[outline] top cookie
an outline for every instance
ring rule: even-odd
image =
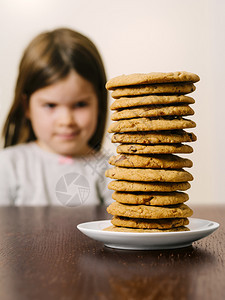
[[[117,87],[146,84],[164,83],[179,82],[196,82],[200,80],[199,76],[193,73],[182,71],[180,72],[173,72],[165,73],[155,72],[144,74],[138,73],[127,75],[123,75],[113,78],[106,83],[106,87],[109,91]]]

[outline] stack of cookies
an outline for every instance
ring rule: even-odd
[[[195,74],[187,72],[173,72],[169,73],[157,73],[124,75],[113,78],[107,82],[106,88],[112,91],[112,96],[115,100],[110,109],[115,111],[110,118],[114,121],[107,131],[113,133],[112,142],[119,143],[117,150],[118,155],[110,157],[109,163],[114,166],[106,172],[106,176],[116,180],[110,182],[108,188],[114,190],[112,197],[115,201],[107,208],[108,213],[113,214],[112,225],[104,230],[121,231],[147,232],[158,231],[174,231],[187,230],[188,219],[193,212],[184,202],[189,200],[188,194],[184,192],[190,188],[189,181],[193,180],[193,176],[183,168],[192,168],[192,161],[176,154],[192,153],[193,149],[190,145],[182,144],[196,141],[196,136],[185,129],[196,127],[196,123],[184,116],[194,115],[193,109],[189,105],[195,103],[194,99],[186,95],[196,90],[193,83],[199,81],[199,77]]]

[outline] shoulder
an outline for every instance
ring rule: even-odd
[[[21,144],[8,147],[1,150],[0,151],[0,160],[1,164],[4,163],[6,164],[10,162],[15,162],[15,163],[21,160],[21,159],[25,159],[30,155],[34,153],[34,147],[33,143],[28,143],[26,144]]]
[[[109,158],[106,154],[101,151],[97,151],[99,152],[92,153],[91,155],[84,156],[83,159],[87,166],[88,166],[93,169],[97,171],[103,171],[109,167],[109,163],[108,162]]]
[[[27,145],[23,144],[19,145],[17,145],[8,147],[1,150],[0,151],[0,184],[1,194],[2,196],[7,189],[11,190],[12,186],[15,190],[17,188],[18,180],[21,174],[21,170],[24,170],[24,167],[26,163],[28,155],[27,154]]]
[[[14,168],[17,168],[17,166],[21,166],[25,165],[29,161],[35,162],[35,156],[36,158],[35,152],[35,148],[34,143],[27,143],[25,144],[21,144],[5,148],[0,151],[0,165],[8,167],[11,166]]]
[[[104,160],[108,161],[110,157],[113,154],[108,151],[100,150],[101,151],[91,153],[90,158],[90,160],[97,160],[95,159],[99,160],[104,161],[102,160],[106,161]]]

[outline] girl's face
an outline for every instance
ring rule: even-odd
[[[98,101],[97,96],[91,83],[79,75],[75,71],[71,71],[69,75],[64,79],[56,83],[36,91],[31,95],[27,112],[27,117],[31,120],[32,127],[37,139],[37,143],[44,149],[48,151],[67,156],[78,156],[86,154],[91,151],[91,149],[88,142],[94,133],[97,125],[98,113]]]

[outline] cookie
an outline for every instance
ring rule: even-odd
[[[188,172],[181,169],[182,170],[170,170],[160,169],[162,170],[156,169],[148,169],[128,168],[114,167],[105,171],[105,176],[114,179],[133,181],[145,181],[143,182],[149,181],[170,182],[184,182],[193,180],[193,176]]]
[[[112,198],[118,202],[126,204],[135,204],[140,205],[140,204],[157,206],[172,205],[178,204],[181,203],[188,201],[189,197],[187,193],[180,192],[176,192],[166,193],[165,192],[161,193],[151,192],[153,193],[140,193],[142,192],[135,193],[115,192],[112,194]]]
[[[190,133],[183,130],[175,130],[171,131],[168,130],[164,131],[160,131],[142,132],[134,133],[136,132],[126,133],[114,133],[111,139],[112,143],[126,143],[130,144],[134,143],[141,144],[156,144],[165,143],[163,144],[172,143],[173,143],[193,142],[197,140],[197,137],[193,134],[195,133]]]
[[[168,116],[182,116],[193,115],[194,111],[191,107],[187,105],[182,105],[184,106],[160,106],[162,107],[156,106],[158,107],[152,106],[144,106],[140,108],[126,109],[119,111],[114,112],[111,116],[111,120],[115,121],[125,119],[140,118],[147,117]]]
[[[122,204],[118,202],[114,202],[107,207],[107,211],[108,213],[116,216],[120,216],[132,218],[156,219],[173,218],[185,218],[190,217],[193,213],[192,209],[191,209],[186,205],[182,203],[177,205],[166,207],[153,206],[141,205],[128,205]]]
[[[117,147],[117,153],[138,154],[158,154],[187,153],[191,153],[193,152],[193,148],[191,146],[187,145],[180,144],[176,144],[150,145],[132,144],[122,144]]]
[[[116,99],[121,97],[128,96],[138,96],[142,95],[161,94],[176,94],[181,95],[190,93],[194,91],[195,91],[196,87],[191,83],[160,83],[162,84],[146,85],[140,85],[128,87],[124,87],[118,88],[111,93],[111,96]]]
[[[149,229],[167,229],[174,228],[187,225],[189,224],[189,220],[186,218],[181,218],[161,219],[145,219],[133,218],[129,218],[118,216],[114,216],[111,221],[111,223],[115,226],[132,228]]]
[[[171,192],[179,190],[182,191],[188,190],[191,186],[189,182],[172,183],[170,182],[150,182],[152,183],[147,182],[143,182],[119,180],[113,180],[108,184],[108,188],[112,190],[124,192]]]
[[[167,229],[148,229],[132,228],[120,227],[112,225],[102,230],[107,231],[122,232],[137,233],[149,233],[170,232],[188,231],[190,230],[187,227],[183,226]]]
[[[155,72],[144,74],[137,73],[133,74],[125,75],[118,76],[113,78],[106,83],[106,88],[109,90],[114,89],[120,86],[128,86],[133,85],[161,83],[176,82],[196,82],[200,80],[199,76],[193,73],[188,72],[184,71],[180,71],[178,72],[168,72],[170,73]]]
[[[112,123],[109,127],[108,132],[110,133],[127,132],[133,132],[157,130],[168,130],[181,129],[197,127],[194,121],[188,120],[184,118],[179,117],[175,118],[164,118],[160,117],[158,118],[135,118],[127,120],[122,120]]]
[[[149,95],[147,96],[143,95],[145,96],[135,97],[122,97],[118,99],[117,99],[111,104],[110,109],[112,110],[116,110],[131,107],[137,107],[149,105],[161,105],[182,104],[191,104],[196,103],[194,99],[188,96],[180,95],[160,95],[162,96],[156,95]]]
[[[123,97],[114,100],[110,107],[111,110],[115,110],[133,107],[139,107],[149,105],[167,105],[186,104],[191,104],[195,103],[195,100],[191,97],[183,95],[142,95],[144,96],[128,97]]]
[[[160,168],[167,169],[180,169],[186,167],[192,167],[193,164],[191,160],[183,158],[180,157],[172,154],[154,155],[137,155],[131,154],[133,155],[125,154],[121,154],[119,155],[110,157],[109,162],[112,166],[113,165],[120,167],[141,168],[153,168],[160,169]]]

